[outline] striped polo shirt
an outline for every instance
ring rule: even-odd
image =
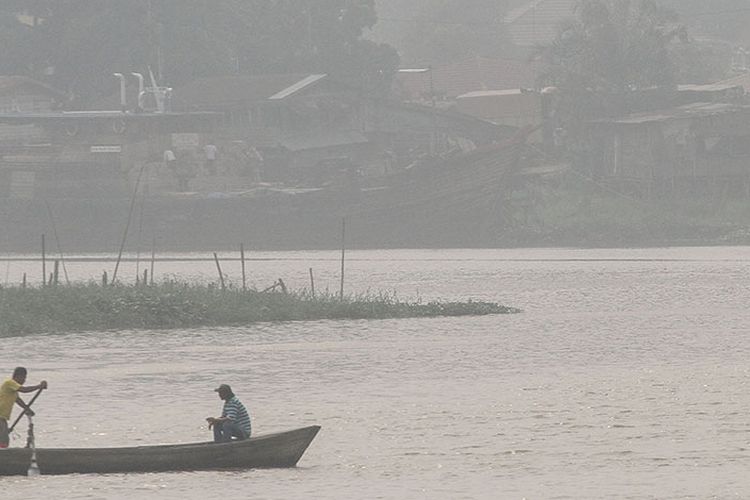
[[[242,429],[250,436],[251,432],[251,422],[250,417],[245,407],[235,395],[233,397],[225,401],[222,413],[222,417],[226,417],[230,419]]]

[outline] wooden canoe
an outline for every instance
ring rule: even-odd
[[[320,426],[311,426],[295,430],[253,437],[247,440],[224,443],[206,443],[108,448],[76,448],[36,449],[38,467],[43,475],[82,473],[114,473],[209,470],[290,467],[294,467],[319,431]],[[24,448],[0,449],[0,475],[26,475],[30,464],[32,450]]]

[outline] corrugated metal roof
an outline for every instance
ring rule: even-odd
[[[719,82],[716,83],[708,84],[686,84],[678,85],[677,90],[680,91],[705,92],[719,92],[733,89],[742,86],[738,84]]]
[[[174,89],[172,102],[175,107],[201,106],[229,106],[241,103],[251,103],[263,101],[286,90],[293,88],[308,80],[312,75],[298,74],[269,74],[265,75],[243,76],[229,76],[200,78],[183,86]]]
[[[510,89],[508,90],[500,90],[484,91],[470,92],[459,96],[455,99],[461,99],[477,97],[492,97],[496,96],[519,95],[525,92],[520,89]]]
[[[322,74],[313,74],[273,95],[269,97],[269,100],[280,100],[290,96],[311,85],[321,80],[328,75]]]
[[[509,12],[504,19],[514,45],[530,47],[550,44],[556,37],[560,23],[565,19],[573,17],[576,0],[535,0]]]
[[[653,123],[698,118],[712,116],[741,111],[750,111],[750,107],[726,103],[693,103],[671,109],[648,113],[638,113],[611,119],[605,119],[595,120],[591,123],[604,124],[614,124],[625,125]]]
[[[449,64],[437,66],[427,71],[417,70],[410,72],[398,72],[396,78],[396,84],[404,94],[404,98],[408,100],[415,100],[419,97],[428,98],[432,86],[436,95],[451,98],[474,91],[516,89],[534,87],[536,76],[539,71],[539,63],[520,59],[513,59],[487,58],[474,56]]]
[[[743,73],[734,77],[717,82],[714,85],[742,86],[746,92],[750,92],[750,72],[746,73]]]

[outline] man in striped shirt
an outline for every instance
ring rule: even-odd
[[[251,422],[250,417],[245,407],[234,394],[230,386],[226,384],[223,384],[214,390],[224,402],[222,413],[220,417],[209,417],[206,419],[209,425],[209,429],[213,428],[215,442],[228,442],[235,438],[241,440],[249,438],[251,433]]]

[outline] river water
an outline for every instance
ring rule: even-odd
[[[484,317],[398,320],[293,322],[181,331],[137,331],[37,336],[5,340],[1,370],[8,373],[16,363],[30,367],[30,383],[45,377],[51,386],[37,402],[37,444],[44,447],[132,445],[194,441],[208,438],[204,417],[219,413],[220,403],[212,388],[228,382],[251,410],[256,434],[318,424],[323,428],[296,469],[0,479],[7,498],[125,499],[156,498],[194,499],[391,498],[459,499],[750,498],[750,466],[750,248],[726,248],[385,251],[350,251],[346,277],[348,292],[388,290],[402,297],[491,300],[522,308],[522,314]],[[293,289],[308,286],[309,268],[314,268],[317,289],[339,290],[336,252],[252,253],[247,280],[260,289],[281,276]],[[174,260],[156,262],[157,280],[168,276],[215,281],[215,262],[176,255]],[[92,258],[65,264],[71,280],[94,278],[115,265]],[[17,282],[23,272],[41,275],[39,262],[13,260],[1,263],[7,282]],[[223,271],[236,283],[239,279],[239,263],[223,253]],[[127,262],[119,271],[126,280],[135,275],[135,262]]]

